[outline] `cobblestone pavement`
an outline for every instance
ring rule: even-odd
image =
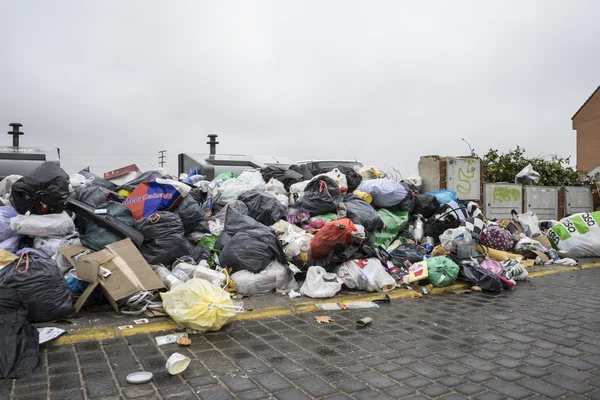
[[[257,399],[273,397],[279,399],[325,398],[330,399],[438,398],[451,399],[600,398],[600,268],[540,277],[531,282],[518,284],[514,291],[496,295],[478,293],[433,295],[422,299],[397,300],[376,310],[364,310],[308,313],[234,323],[220,332],[192,337],[193,343],[187,350],[174,345],[156,346],[153,338],[161,333],[43,348],[42,363],[30,380],[0,380],[0,398],[23,399],[212,399]],[[187,370],[178,376],[169,376],[165,369],[166,358],[177,350],[193,359]],[[142,385],[131,385],[125,382],[126,374],[143,369],[154,372],[153,382]],[[364,316],[371,316],[375,321],[365,329],[357,327],[355,321]],[[331,315],[335,321],[329,324],[315,324],[314,315]]]

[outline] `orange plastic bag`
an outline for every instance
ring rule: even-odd
[[[315,260],[326,259],[336,243],[341,243],[347,245],[352,244],[353,240],[352,233],[358,230],[351,220],[345,218],[339,220],[333,221],[326,224],[314,237],[310,244],[311,258]]]

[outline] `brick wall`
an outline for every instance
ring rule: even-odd
[[[597,167],[600,166],[600,117],[599,119],[582,123],[577,130],[577,168],[584,171],[588,172]]]

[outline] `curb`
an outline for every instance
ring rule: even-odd
[[[402,290],[394,290],[386,293],[364,294],[356,294],[327,299],[301,302],[288,306],[268,307],[248,310],[238,316],[233,321],[240,321],[265,318],[269,318],[298,313],[305,313],[320,310],[314,303],[343,303],[353,301],[371,301],[380,299],[386,294],[393,300],[411,298],[410,291]],[[167,320],[136,326],[132,329],[122,330],[112,326],[77,329],[70,331],[66,334],[47,344],[47,346],[56,346],[91,341],[102,340],[163,331],[173,330],[179,325],[171,320]],[[556,274],[600,267],[600,262],[594,262],[578,266],[558,268],[552,270],[531,272],[528,278],[536,278]],[[442,288],[434,288],[430,294],[445,293],[460,289],[467,289],[472,286],[464,281]]]

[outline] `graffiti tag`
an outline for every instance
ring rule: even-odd
[[[476,177],[476,171],[472,166],[475,162],[475,160],[468,160],[466,168],[467,172],[461,167],[458,171],[458,179],[461,184],[457,185],[456,189],[459,194],[467,195],[470,194]]]
[[[517,201],[521,199],[521,191],[520,189],[502,186],[494,187],[493,196],[493,203],[502,203],[507,202]]]

